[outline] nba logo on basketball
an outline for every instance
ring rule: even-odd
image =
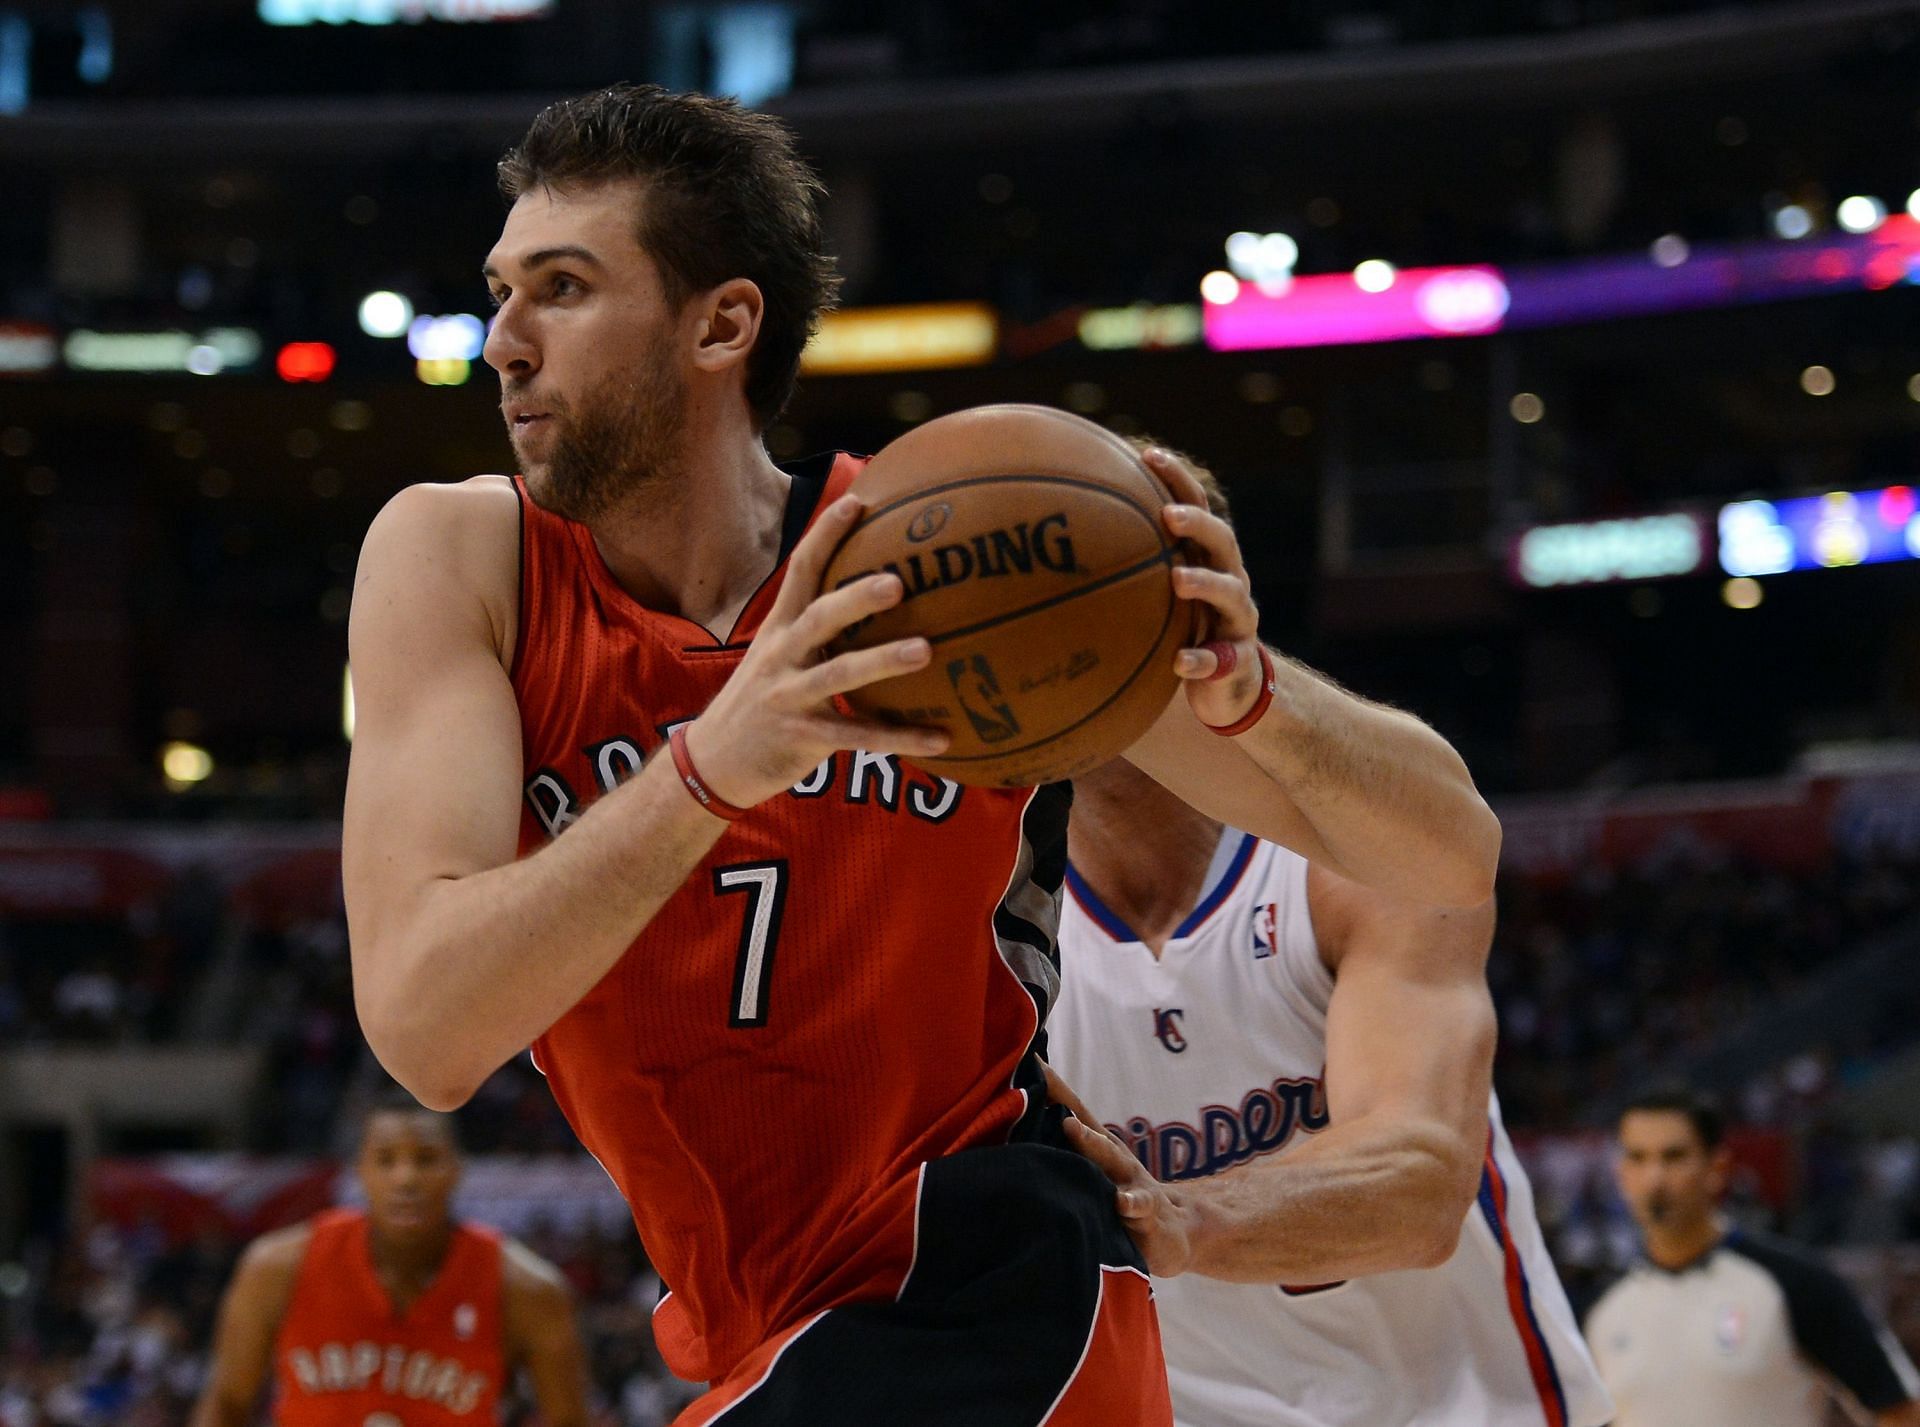
[[[1154,1011],[1155,1034],[1166,1049],[1173,1053],[1183,1053],[1189,1046],[1179,1026],[1179,1019],[1185,1014],[1181,1008],[1155,1009]]]
[[[1252,923],[1253,955],[1255,960],[1272,957],[1277,949],[1277,903],[1270,902],[1253,908]]]

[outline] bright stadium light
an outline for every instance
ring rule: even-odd
[[[1832,370],[1824,365],[1814,364],[1804,369],[1800,376],[1800,386],[1809,395],[1819,397],[1830,395],[1835,390],[1836,382]]]
[[[1651,246],[1650,254],[1655,264],[1664,268],[1675,268],[1685,263],[1690,255],[1690,247],[1685,238],[1676,233],[1668,233],[1656,239]]]
[[[1813,220],[1810,211],[1800,204],[1788,203],[1776,209],[1772,215],[1772,226],[1778,236],[1792,241],[1807,237],[1813,230]]]
[[[414,310],[407,297],[392,291],[383,290],[370,293],[361,302],[358,311],[359,324],[363,332],[372,337],[390,339],[405,335],[414,316]]]
[[[1909,194],[1906,203],[1906,210],[1908,214],[1916,219],[1920,219],[1920,189],[1916,189]]]
[[[202,747],[183,741],[174,741],[164,745],[161,751],[161,769],[167,785],[175,791],[180,791],[203,781],[211,775],[214,765],[211,755]]]
[[[1354,281],[1364,292],[1375,293],[1385,292],[1393,286],[1397,273],[1392,264],[1380,259],[1368,259],[1359,263],[1354,270]]]
[[[1202,299],[1215,305],[1224,305],[1233,302],[1239,293],[1240,283],[1234,274],[1221,270],[1216,270],[1205,275],[1200,284]]]
[[[1842,200],[1835,210],[1835,216],[1840,226],[1848,232],[1859,234],[1871,232],[1880,227],[1887,217],[1887,207],[1879,198],[1863,195],[1853,195]]]
[[[1731,608],[1739,610],[1750,610],[1757,607],[1763,600],[1763,590],[1758,581],[1749,577],[1736,577],[1726,581],[1722,588],[1722,600]]]

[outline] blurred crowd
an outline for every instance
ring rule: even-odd
[[[1612,1190],[1605,1128],[1610,1106],[1636,1082],[1688,1063],[1760,1013],[1783,1004],[1920,913],[1920,865],[1891,857],[1837,858],[1818,874],[1798,875],[1698,853],[1619,871],[1592,866],[1564,879],[1506,877],[1491,975],[1502,1028],[1497,1078],[1507,1117],[1532,1165],[1543,1221],[1577,1307],[1590,1301],[1635,1252],[1637,1239]],[[337,911],[249,926],[210,880],[191,869],[121,922],[11,920],[0,934],[0,1038],[8,1042],[152,1044],[207,1031],[267,1047],[267,1069],[251,1122],[251,1149],[313,1157],[347,1152],[359,1095],[379,1078],[355,1022],[344,923]],[[167,1427],[182,1422],[202,1377],[215,1304],[241,1243],[217,1234],[170,1246],[157,1231],[96,1226],[31,1243],[17,1262],[0,1263],[0,1427]],[[1779,1056],[1732,1088],[1730,1108],[1753,1157],[1736,1176],[1729,1210],[1742,1221],[1834,1248],[1911,1344],[1920,1338],[1920,1144],[1906,1132],[1871,1133],[1838,1112],[1841,1096],[1913,1041],[1914,993],[1891,986],[1805,1043],[1782,1043]],[[528,1243],[563,1267],[578,1292],[592,1355],[599,1427],[647,1427],[670,1420],[689,1392],[666,1373],[652,1347],[648,1320],[659,1287],[632,1235],[588,1225],[535,1224]],[[474,1154],[573,1155],[576,1146],[540,1075],[523,1056],[494,1075],[461,1114],[463,1140]],[[531,1421],[523,1396],[510,1421]]]

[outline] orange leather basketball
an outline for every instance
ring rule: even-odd
[[[1156,720],[1178,688],[1173,655],[1190,641],[1195,611],[1173,593],[1171,572],[1184,558],[1159,517],[1170,495],[1129,444],[1102,428],[1063,411],[1031,405],[994,405],[953,413],[918,426],[882,449],[854,481],[866,511],[829,559],[822,589],[832,589],[880,570],[899,574],[906,593],[900,604],[850,628],[833,652],[919,635],[929,639],[934,657],[927,668],[854,691],[846,699],[855,711],[884,721],[941,727],[952,735],[950,751],[919,766],[964,784],[1022,787],[1072,776],[1120,754]]]

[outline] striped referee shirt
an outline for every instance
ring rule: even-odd
[[[1602,1377],[1617,1406],[1616,1427],[1818,1427],[1827,1420],[1828,1399],[1837,1395],[1871,1412],[1885,1411],[1920,1395],[1920,1375],[1889,1333],[1874,1324],[1846,1283],[1809,1250],[1776,1239],[1734,1230],[1695,1262],[1675,1271],[1641,1261],[1597,1302],[1585,1322],[1587,1336]]]

